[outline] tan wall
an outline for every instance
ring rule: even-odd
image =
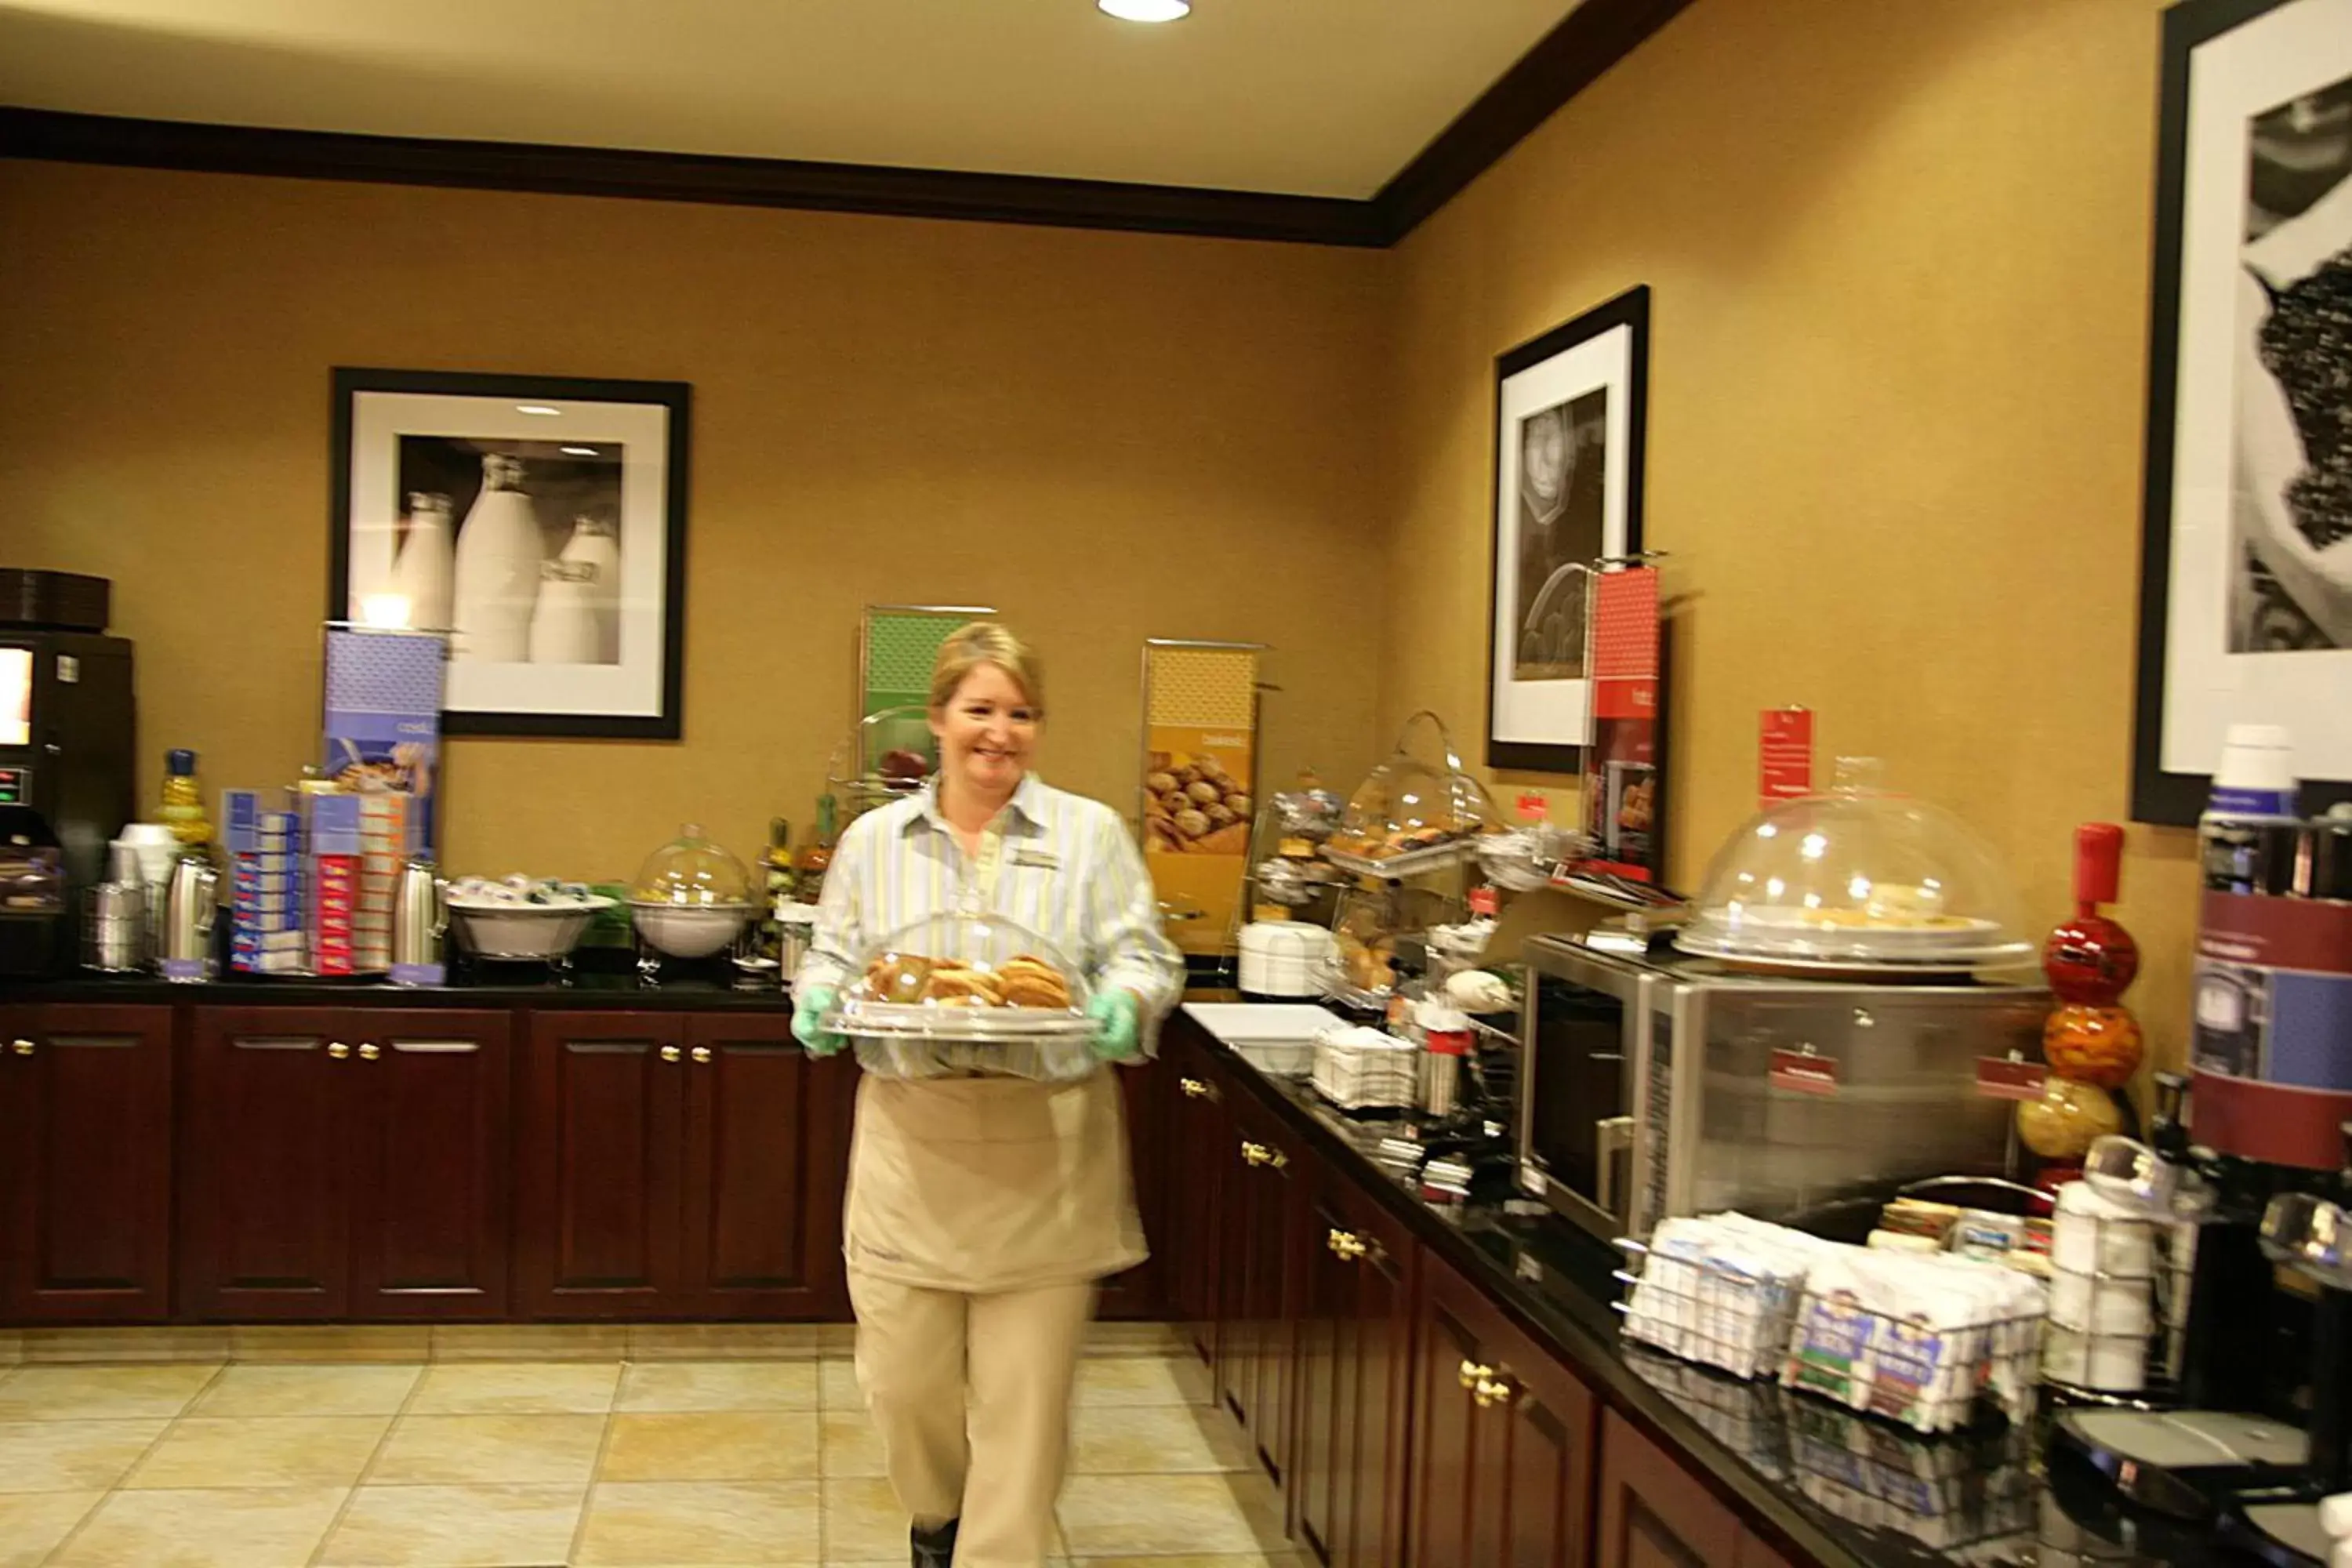
[[[1673,875],[1686,886],[1754,805],[1757,710],[1793,701],[1817,709],[1822,752],[1882,756],[1893,783],[1954,807],[1984,830],[2017,874],[2038,924],[2065,912],[2074,824],[2127,815],[2158,0],[1704,0],[1572,103],[1401,247],[1393,374],[1399,505],[1382,720],[1433,705],[1474,734],[1483,725],[1493,356],[1639,282],[1654,288],[1646,541],[1674,553],[1669,591],[1685,595],[1673,696]],[[2194,881],[2188,833],[2131,829],[2122,911],[2149,959],[2132,1001],[2170,1059],[2182,1048]]]
[[[830,750],[851,721],[856,626],[867,602],[993,603],[1043,650],[1055,710],[1040,760],[1049,778],[1127,806],[1136,784],[1140,639],[1161,636],[1270,640],[1269,777],[1312,759],[1348,777],[1370,764],[1379,629],[1360,601],[1302,588],[1318,561],[1378,561],[1367,434],[1379,416],[1374,347],[1382,257],[1305,247],[572,198],[403,189],[0,162],[0,563],[95,572],[116,581],[116,628],[139,643],[143,798],[168,745],[196,746],[213,788],[288,779],[317,745],[317,628],[326,593],[329,366],[351,364],[687,380],[695,386],[685,739],[681,743],[456,742],[446,860],[454,869],[622,876],[691,816],[748,857],[775,813],[806,825]]]

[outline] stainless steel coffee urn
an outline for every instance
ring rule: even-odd
[[[213,933],[217,912],[218,874],[213,866],[198,856],[189,855],[175,861],[165,886],[163,915],[159,932],[158,969],[164,980],[194,983],[214,977]]]
[[[394,892],[390,979],[393,984],[415,986],[440,985],[446,982],[445,937],[446,929],[446,888],[432,860],[421,858],[409,859],[400,872]]]

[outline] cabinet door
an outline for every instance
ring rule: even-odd
[[[520,1142],[514,1267],[517,1311],[523,1316],[549,1318],[662,1317],[683,1312],[681,1246],[686,1046],[683,1018],[675,1015],[544,1011],[530,1015]]]
[[[509,1309],[511,1017],[501,1012],[383,1009],[351,1015],[355,1068],[350,1074],[353,1158],[360,1174],[352,1189],[351,1315],[361,1318],[501,1318]]]
[[[350,1252],[348,1214],[353,1163],[344,1110],[351,1078],[359,1067],[346,1013],[315,1009],[201,1007],[194,1010],[184,1095],[187,1134],[180,1249],[183,1310],[194,1319],[238,1321],[333,1318],[347,1315]]]
[[[695,1315],[730,1319],[838,1317],[846,1308],[840,1232],[854,1065],[846,1056],[816,1062],[792,1039],[788,1016],[695,1018],[688,1026],[683,1289]]]
[[[1333,1561],[1343,1568],[1381,1568],[1404,1561],[1413,1332],[1412,1321],[1418,1252],[1406,1227],[1358,1189],[1349,1185],[1337,1194],[1328,1212],[1338,1229],[1310,1226],[1307,1246],[1337,1258],[1349,1277],[1340,1329],[1337,1459],[1341,1506],[1335,1508],[1335,1529],[1342,1533]]]
[[[55,1005],[12,1011],[0,1059],[0,1169],[5,1169],[8,1200],[1,1224],[8,1318],[22,1321],[124,1322],[162,1320],[169,1312],[172,1142],[172,1009],[168,1006]]]
[[[1451,1274],[1433,1260],[1423,1261],[1423,1303],[1418,1318],[1415,1357],[1416,1377],[1412,1447],[1413,1472],[1410,1506],[1413,1546],[1410,1560],[1422,1565],[1452,1564],[1470,1568],[1473,1481],[1476,1475],[1475,1443],[1479,1423],[1473,1393],[1481,1350],[1474,1328],[1454,1310],[1450,1295],[1441,1291],[1440,1281]]]
[[[1219,1267],[1228,1248],[1223,1227],[1222,1192],[1233,1144],[1222,1102],[1223,1093],[1198,1047],[1186,1040],[1176,1040],[1160,1089],[1168,1105],[1165,1144],[1167,1246],[1161,1276],[1172,1317],[1205,1363],[1214,1362]]]
[[[1739,1562],[1744,1537],[1748,1542],[1750,1563],[1769,1563],[1761,1543],[1746,1537],[1734,1514],[1661,1448],[1612,1411],[1604,1422],[1596,1568],[1717,1568]]]
[[[1296,1428],[1289,1479],[1301,1535],[1332,1568],[1381,1568],[1402,1561],[1412,1337],[1413,1247],[1405,1227],[1356,1186],[1351,1175],[1317,1167],[1305,1184],[1306,1231],[1297,1273],[1298,1308],[1293,1327]]]
[[[1113,1069],[1121,1091],[1134,1194],[1150,1255],[1143,1263],[1103,1281],[1097,1314],[1105,1320],[1150,1320],[1163,1316],[1161,1252],[1166,1237],[1162,1164],[1163,1065],[1155,1060]]]
[[[1236,1185],[1247,1194],[1242,1209],[1242,1226],[1234,1238],[1241,1252],[1242,1274],[1239,1310],[1244,1338],[1236,1366],[1240,1413],[1262,1466],[1281,1484],[1291,1455],[1295,1295],[1290,1268],[1305,1227],[1303,1205],[1294,1220],[1298,1166],[1292,1142],[1260,1108],[1235,1100],[1234,1110]]]
[[[1421,1394],[1413,1410],[1412,1515],[1416,1562],[1460,1563],[1465,1568],[1580,1568],[1589,1561],[1588,1503],[1596,1439],[1596,1405],[1583,1383],[1513,1327],[1492,1303],[1452,1269],[1426,1257],[1422,1259]]]

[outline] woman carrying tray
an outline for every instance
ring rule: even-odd
[[[894,1002],[919,984],[941,1008],[982,1004],[996,1037],[982,1041],[908,1032],[858,1037],[859,1088],[844,1229],[850,1296],[857,1321],[856,1376],[883,1442],[888,1479],[912,1520],[915,1568],[1039,1568],[1064,1473],[1072,1384],[1097,1282],[1147,1256],[1134,1204],[1119,1091],[1104,1064],[1145,1060],[1182,986],[1182,961],[1160,931],[1156,898],[1129,830],[1108,805],[1049,787],[1027,771],[1043,713],[1043,679],[1034,655],[1003,627],[978,622],[952,633],[940,650],[929,695],[940,771],[919,793],[859,817],[842,838],[827,877],[812,948],[797,976],[793,1033],[814,1056],[846,1044],[832,1014],[874,944],[930,917],[987,914],[1042,936],[1092,994],[1083,1021],[1047,1008],[1034,1037],[1023,1037],[1019,1008],[995,1009],[952,952],[903,954],[887,972]]]

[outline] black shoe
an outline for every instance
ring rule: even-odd
[[[959,1520],[951,1520],[928,1531],[919,1526],[909,1529],[912,1552],[912,1568],[951,1568],[959,1524]]]

